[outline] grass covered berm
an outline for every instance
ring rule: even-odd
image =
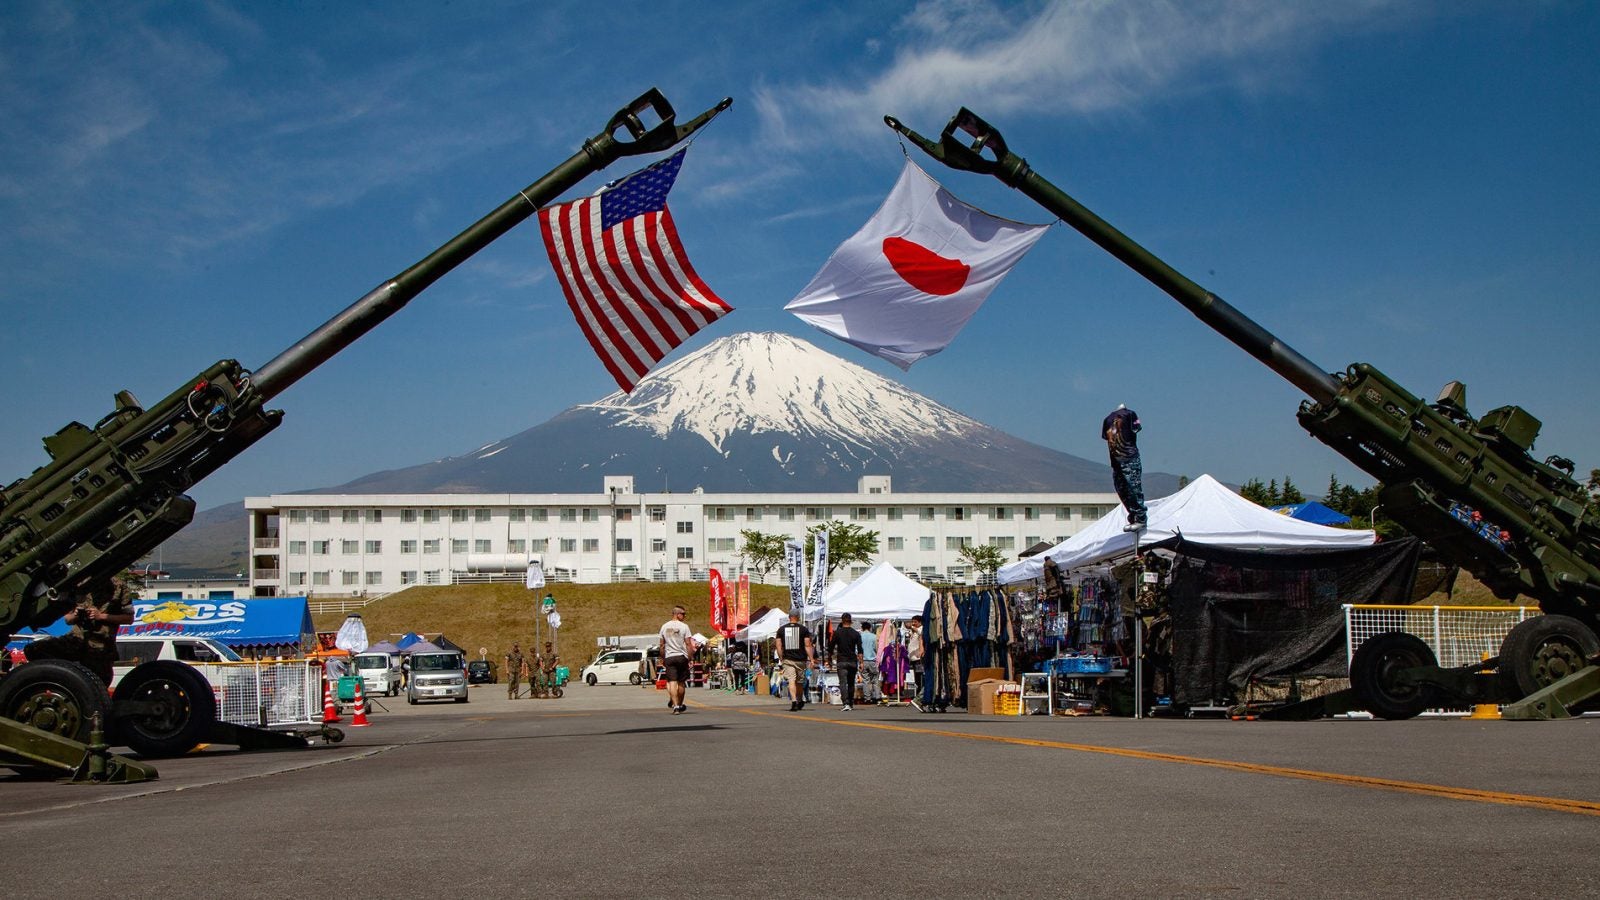
[[[527,651],[534,643],[536,606],[547,593],[555,597],[561,618],[557,648],[563,663],[575,672],[595,656],[597,637],[655,633],[670,618],[673,605],[683,605],[688,612],[686,621],[697,634],[714,635],[709,622],[710,596],[707,582],[668,583],[596,584],[553,584],[537,592],[516,584],[493,584],[415,587],[376,601],[360,611],[371,643],[396,639],[410,630],[429,637],[441,633],[467,650],[469,660],[479,658],[480,648],[487,648],[486,657],[499,665],[514,640]],[[751,585],[752,610],[765,605],[788,607],[788,588],[776,585]],[[313,617],[317,631],[335,631],[345,619],[345,614],[326,614]],[[550,631],[541,617],[539,623],[540,640],[550,640]]]

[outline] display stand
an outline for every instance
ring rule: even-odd
[[[1053,714],[1052,695],[1050,677],[1047,673],[1025,673],[1021,675],[1022,694],[1019,714],[1024,716],[1041,713],[1048,715]]]
[[[1125,669],[1113,669],[1104,673],[1070,673],[1049,675],[1050,714],[1054,715],[1057,709],[1071,711],[1075,714],[1092,714],[1100,679],[1114,679],[1126,677],[1129,671]]]

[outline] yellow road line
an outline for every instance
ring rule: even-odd
[[[856,721],[825,719],[763,710],[737,709],[746,714],[780,717],[819,724],[865,728],[904,733],[920,734],[1021,746],[1091,753],[1134,759],[1209,767],[1246,773],[1416,794],[1446,799],[1524,807],[1600,817],[1600,802],[1483,790],[1364,776],[1290,768],[1261,764],[1096,745]]]

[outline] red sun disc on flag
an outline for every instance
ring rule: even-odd
[[[944,257],[919,244],[901,237],[889,237],[882,241],[882,252],[897,274],[913,287],[925,293],[941,296],[953,295],[965,286],[971,268],[959,260]]]

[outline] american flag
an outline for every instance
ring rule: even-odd
[[[665,201],[683,161],[685,150],[674,155],[619,180],[593,196],[543,210],[538,214],[545,247],[576,320],[597,354],[623,390],[629,393],[660,359],[694,333],[731,310],[696,274],[687,258]]]

